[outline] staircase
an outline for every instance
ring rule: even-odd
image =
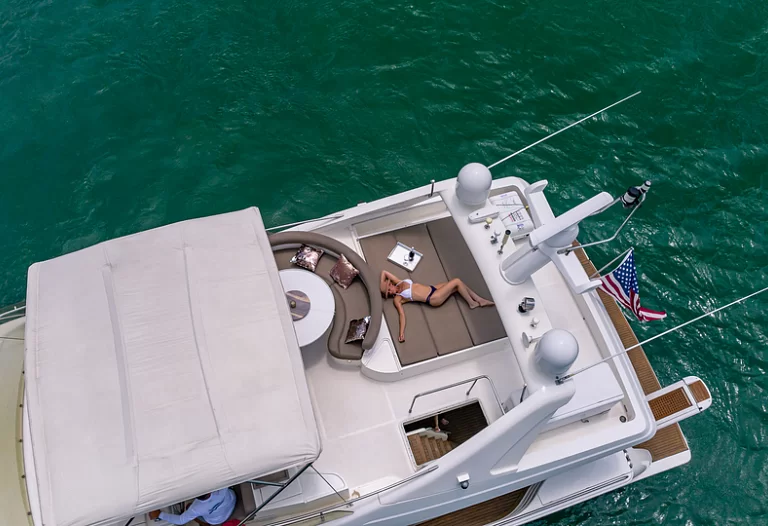
[[[430,429],[422,429],[410,432],[407,436],[412,453],[417,466],[418,466],[439,458],[451,451],[456,446],[448,438],[447,434],[434,431]]]

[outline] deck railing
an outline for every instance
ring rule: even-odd
[[[502,415],[505,413],[503,406],[499,398],[498,393],[492,380],[486,375],[480,375],[475,377],[474,377],[437,388],[422,392],[415,395],[410,406],[408,413],[411,414],[416,401],[418,398],[470,383],[472,384],[466,393],[466,396],[470,396],[469,395],[479,380],[483,379],[488,381],[494,394],[494,397],[498,405]]]
[[[264,526],[287,526],[291,524],[295,524],[316,517],[323,517],[323,515],[349,507],[353,504],[362,501],[409,482],[421,476],[438,469],[438,465],[433,465],[425,467],[410,476],[400,480],[385,487],[375,491],[350,500],[315,511],[294,517],[269,523]]]
[[[26,303],[23,301],[16,304],[6,307],[0,308],[0,324],[26,316]]]

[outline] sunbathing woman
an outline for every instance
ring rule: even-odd
[[[415,283],[409,279],[402,280],[387,271],[382,271],[380,279],[380,288],[382,295],[386,298],[393,296],[395,306],[399,315],[399,342],[405,342],[404,334],[406,322],[402,303],[411,302],[422,302],[434,307],[439,307],[451,296],[455,293],[459,293],[471,309],[495,305],[494,303],[481,297],[464,284],[460,279],[456,278],[446,282],[431,286]]]

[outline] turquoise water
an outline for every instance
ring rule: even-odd
[[[617,242],[589,252],[599,265],[625,248],[635,245],[644,305],[669,311],[665,322],[633,326],[642,339],[767,284],[766,269],[768,81],[764,58],[768,43],[768,5],[764,2],[606,1],[338,2],[132,1],[5,1],[0,12],[0,306],[23,299],[28,265],[111,238],[183,219],[257,205],[271,225],[325,214],[454,175],[468,161],[491,163],[550,132],[642,88],[640,96],[497,167],[493,175],[549,180],[548,195],[558,213],[603,189],[615,194],[647,178],[655,183],[646,204]],[[768,524],[766,448],[767,296],[646,346],[663,385],[692,374],[705,379],[716,399],[710,411],[682,424],[694,455],[689,465],[580,505],[538,524],[641,525]],[[622,219],[618,209],[582,223],[582,242],[609,236]]]

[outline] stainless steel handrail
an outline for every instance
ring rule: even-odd
[[[505,526],[515,524],[520,524],[520,521],[527,521],[529,517],[547,510],[551,510],[549,513],[556,511],[558,506],[570,500],[575,500],[596,491],[611,487],[628,478],[633,478],[626,473],[588,487],[551,502],[541,508],[525,512],[525,506],[518,506],[514,511],[521,510],[515,515],[503,517],[495,522],[489,523],[489,526]],[[541,481],[535,484],[541,485],[544,481]],[[526,505],[530,505],[530,500]],[[592,495],[595,497],[600,495]]]
[[[16,319],[24,316],[26,312],[26,303],[23,301],[16,304],[0,309],[0,323],[14,319]]]
[[[353,504],[384,492],[411,481],[425,474],[430,473],[438,469],[438,465],[433,464],[427,468],[423,468],[412,475],[371,493],[366,494],[356,498],[348,500],[345,502],[326,507],[320,510],[266,524],[265,526],[286,526],[312,518],[317,516],[321,516],[326,513],[349,507]]]
[[[411,404],[408,413],[411,414],[416,401],[418,398],[452,388],[472,382],[472,384],[465,395],[468,396],[478,381],[482,379],[488,380],[500,410],[503,415],[505,413],[504,409],[499,398],[498,393],[492,380],[486,375],[480,375],[465,380],[444,386],[419,393],[414,396]]]
[[[304,220],[286,224],[270,227],[264,229],[268,232],[305,224],[312,222],[316,222],[326,220],[333,220],[342,218],[345,215],[342,213],[337,214]]]
[[[572,252],[580,248],[584,248],[606,243],[614,240],[618,235],[637,210],[640,209],[645,200],[646,194],[642,194],[640,202],[636,205],[624,220],[620,226],[611,237],[601,240],[576,246],[569,246],[561,249],[556,253],[568,255]],[[619,201],[618,197],[609,207]],[[606,210],[602,209],[599,212]]]

